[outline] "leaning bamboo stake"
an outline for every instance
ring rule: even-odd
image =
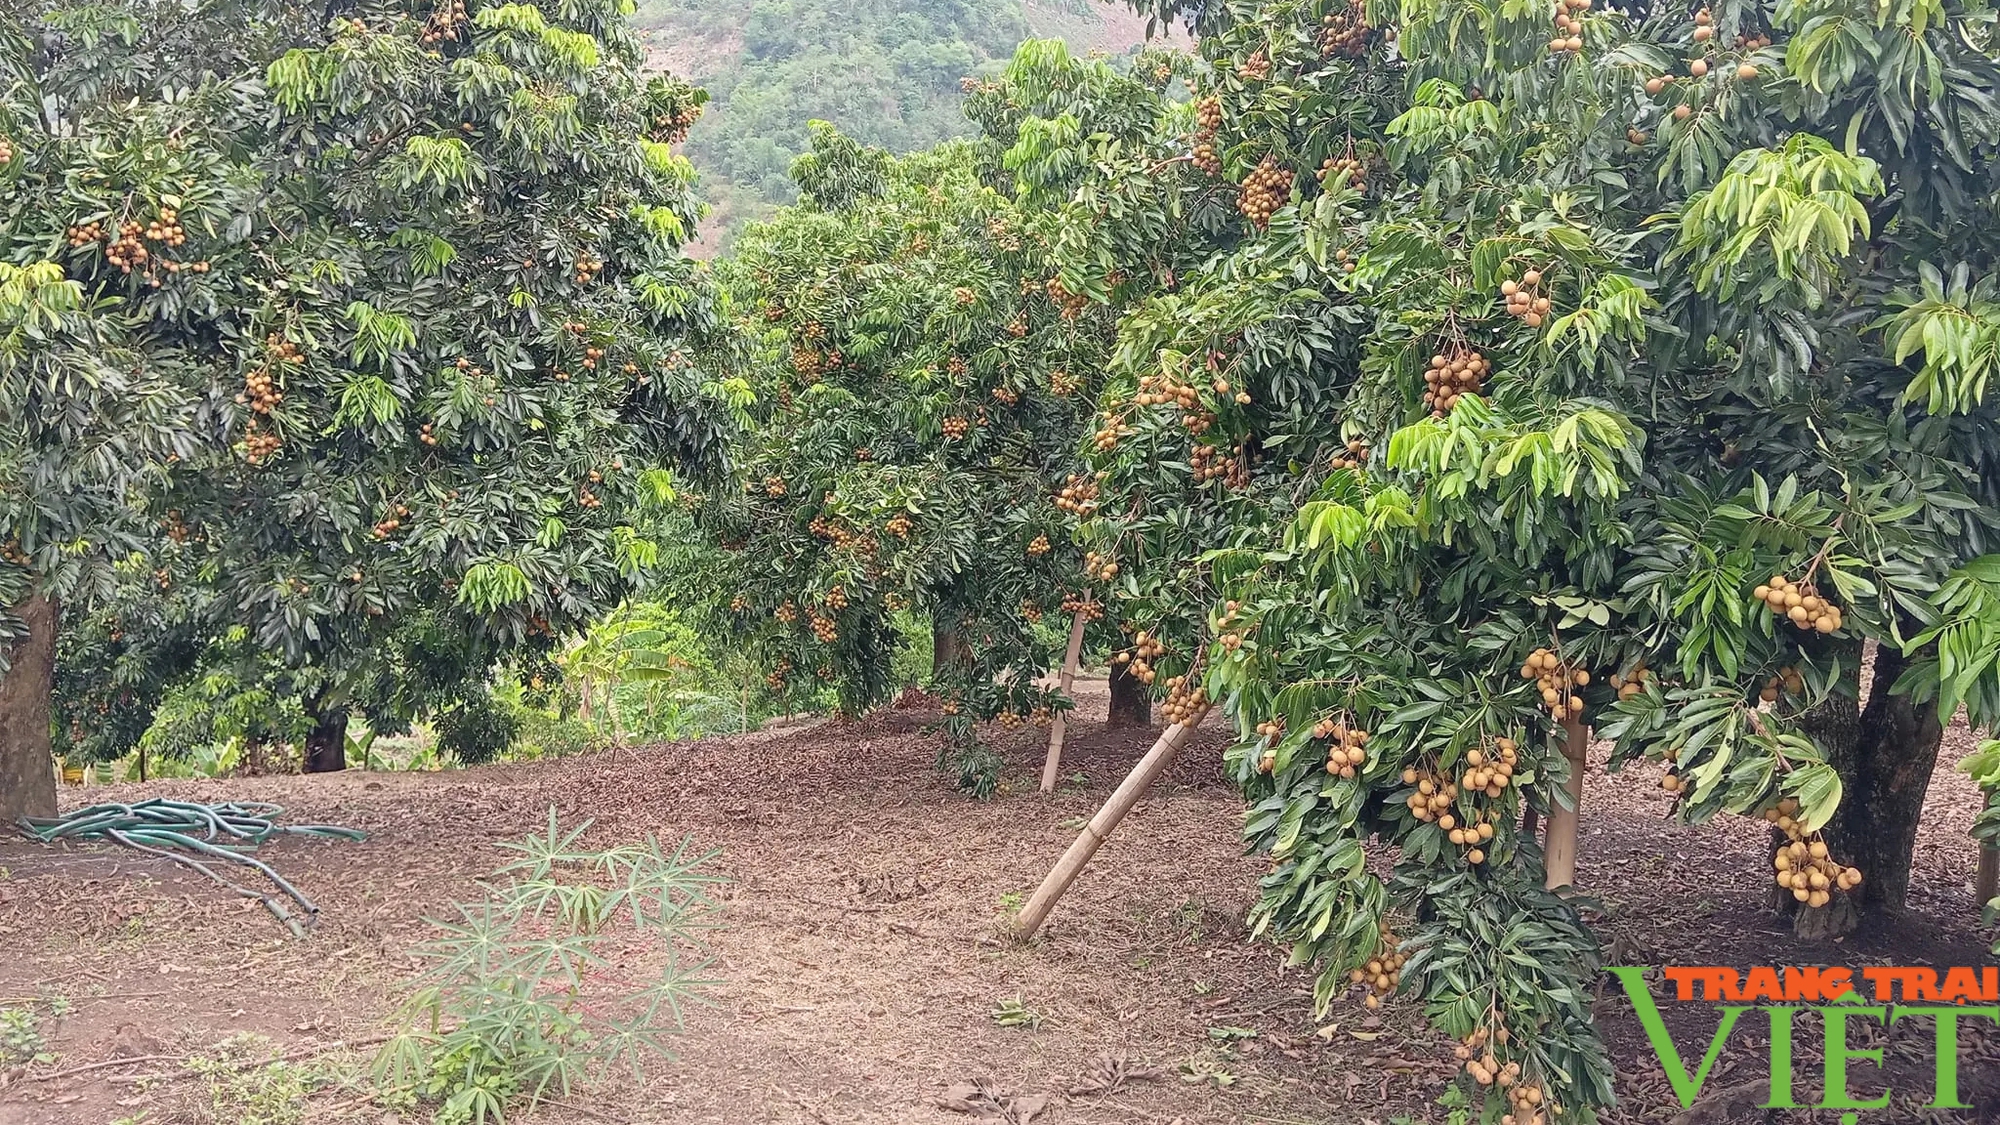
[[[1588,744],[1588,732],[1580,716],[1573,714],[1563,721],[1564,738],[1562,752],[1569,762],[1569,776],[1564,787],[1569,802],[1552,801],[1548,818],[1544,856],[1547,889],[1574,885],[1578,847],[1578,822]]]
[[[1992,846],[1981,846],[1975,880],[1975,897],[1977,905],[1981,907],[2000,894],[2000,849]]]
[[[1034,934],[1107,838],[1140,797],[1175,758],[1207,711],[1206,706],[1186,720],[1168,726],[1050,871],[1020,914],[1016,924],[1017,937],[1026,938]]]
[[[1059,690],[1066,698],[1071,692],[1079,663],[1086,622],[1085,614],[1079,611],[1074,614],[1064,662],[1059,677]],[[1064,711],[1058,711],[1053,719],[1049,745],[1042,777],[1041,791],[1046,793],[1054,790],[1060,767],[1066,727]]]

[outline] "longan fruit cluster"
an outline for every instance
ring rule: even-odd
[[[1404,801],[1415,818],[1424,822],[1437,822],[1442,826],[1460,792],[1457,784],[1432,771],[1406,767],[1400,776],[1404,784],[1414,789]],[[1450,827],[1456,827],[1455,816]]]
[[[1467,752],[1464,761],[1466,768],[1460,779],[1460,784],[1466,792],[1483,793],[1490,798],[1499,798],[1510,783],[1519,762],[1519,746],[1513,739],[1504,736],[1496,738],[1490,751],[1475,747]]]
[[[142,267],[151,259],[151,253],[140,239],[144,229],[136,222],[129,221],[120,225],[117,238],[109,242],[104,252],[107,260],[126,274],[130,274],[135,267]]]
[[[66,233],[69,246],[74,249],[105,240],[104,229],[101,221],[93,221],[86,224],[69,226]]]
[[[747,608],[749,603],[747,595],[742,593],[737,593],[731,600],[728,607],[731,613],[743,613]]]
[[[1318,44],[1322,58],[1338,54],[1357,59],[1366,52],[1372,28],[1366,23],[1363,5],[1357,0],[1351,0],[1346,8],[1338,12],[1330,12],[1322,18]]]
[[[1024,599],[1019,605],[1018,609],[1022,616],[1031,624],[1038,624],[1042,619],[1044,614],[1038,603],[1031,599]]]
[[[1169,690],[1162,704],[1162,712],[1170,723],[1191,726],[1198,723],[1207,710],[1210,702],[1204,688],[1197,683],[1189,687],[1187,676],[1174,676],[1166,681]]]
[[[907,539],[912,529],[912,521],[905,515],[900,513],[889,518],[884,525],[884,530],[898,538]]]
[[[401,517],[410,515],[410,510],[406,505],[398,504],[393,507],[390,514],[374,525],[373,532],[375,538],[379,540],[387,538],[402,526]]]
[[[1351,984],[1365,987],[1364,1006],[1370,1009],[1379,1008],[1382,1000],[1394,994],[1400,985],[1400,969],[1407,961],[1407,956],[1396,948],[1400,944],[1385,924],[1381,927],[1378,948],[1379,952],[1360,967],[1350,971],[1349,977]]]
[[[1120,574],[1120,566],[1110,555],[1088,550],[1085,555],[1084,570],[1087,577],[1100,581],[1108,581]]]
[[[433,423],[427,422],[422,424],[418,438],[420,443],[433,447],[437,446],[439,442],[433,430]]]
[[[18,539],[10,539],[0,546],[0,560],[16,566],[27,566],[31,561],[30,557],[20,547]]]
[[[810,627],[816,639],[823,644],[831,644],[837,641],[839,636],[836,622],[832,617],[821,614],[816,611],[809,611]]]
[[[789,598],[773,611],[774,618],[779,622],[789,624],[795,622],[799,615],[797,607]]]
[[[823,604],[832,610],[838,611],[847,607],[849,602],[842,585],[834,585],[822,598]]]
[[[1069,614],[1082,614],[1086,620],[1093,621],[1103,620],[1106,612],[1103,603],[1087,595],[1066,595],[1061,607],[1062,612]]]
[[[872,551],[870,544],[872,540],[822,514],[814,516],[808,525],[809,532],[815,536],[824,539],[838,549],[859,546],[865,552]]]
[[[774,691],[781,690],[786,686],[787,678],[793,669],[793,665],[789,658],[780,658],[765,678],[766,686]]]
[[[1199,406],[1199,392],[1193,385],[1179,380],[1170,375],[1162,373],[1142,376],[1139,381],[1138,391],[1133,400],[1137,406],[1173,405],[1183,410],[1191,410]]]
[[[1371,446],[1364,440],[1357,438],[1348,441],[1345,445],[1343,453],[1335,455],[1330,465],[1335,469],[1359,470],[1364,467],[1371,453]]]
[[[1351,156],[1327,158],[1316,174],[1316,178],[1323,188],[1331,190],[1339,186],[1349,186],[1359,189],[1365,186],[1367,175],[1364,164]]]
[[[782,497],[787,495],[788,487],[783,477],[778,475],[769,475],[764,480],[763,485],[765,493],[772,497]]]
[[[1225,452],[1220,446],[1196,445],[1191,452],[1190,465],[1193,477],[1199,483],[1220,479],[1230,488],[1248,487],[1249,472],[1244,460],[1244,447],[1240,443],[1230,452]]]
[[[1787,797],[1764,812],[1764,818],[1785,833],[1790,842],[1775,853],[1773,863],[1777,885],[1791,892],[1795,900],[1811,907],[1821,907],[1828,904],[1834,891],[1851,891],[1861,884],[1864,876],[1858,868],[1846,867],[1831,858],[1828,847],[1818,833],[1808,833],[1795,818],[1798,811],[1797,799]]]
[[[1290,170],[1281,168],[1273,155],[1266,155],[1257,167],[1242,181],[1238,203],[1239,211],[1261,230],[1268,226],[1270,218],[1290,200],[1294,175]]]
[[[1551,54],[1580,51],[1584,45],[1582,40],[1583,24],[1578,14],[1588,10],[1592,5],[1592,0],[1559,0],[1554,7],[1553,19],[1558,33],[1548,41],[1548,49]]]
[[[1220,100],[1213,96],[1201,99],[1196,108],[1196,129],[1191,160],[1195,167],[1210,175],[1219,175],[1222,170],[1222,163],[1215,139],[1222,123],[1223,113]]]
[[[1166,647],[1157,637],[1141,629],[1135,636],[1132,648],[1115,654],[1112,659],[1113,664],[1129,664],[1130,675],[1151,686],[1158,674],[1150,664],[1166,653]]]
[[[1647,668],[1642,658],[1628,673],[1614,673],[1608,683],[1616,691],[1618,699],[1622,701],[1645,691],[1645,684],[1652,676],[1651,670]]]
[[[587,252],[579,252],[573,267],[573,283],[579,285],[584,285],[591,281],[602,271],[604,264],[602,260],[594,257]]]
[[[1464,396],[1478,393],[1491,366],[1483,354],[1459,345],[1447,353],[1433,354],[1425,375],[1426,391],[1423,397],[1424,404],[1431,407],[1433,418],[1444,418]]]
[[[1101,474],[1097,477],[1069,474],[1065,479],[1064,485],[1057,493],[1054,503],[1059,510],[1083,518],[1091,516],[1099,507],[1100,484]]]
[[[670,114],[657,114],[652,119],[653,130],[652,139],[673,145],[684,141],[692,126],[702,115],[704,106],[690,104],[676,109]]]
[[[995,386],[991,393],[995,400],[1005,405],[1016,405],[1019,400],[1019,393],[1005,386]]]
[[[1051,549],[1051,543],[1046,533],[1037,535],[1027,544],[1026,553],[1031,557],[1039,557],[1047,554]]]
[[[256,413],[268,416],[284,400],[284,395],[277,387],[268,367],[259,367],[246,372],[243,392],[237,396],[237,402],[248,405]]]
[[[428,46],[450,39],[456,40],[467,17],[464,0],[442,0],[426,23],[420,38],[422,44]]]
[[[1502,283],[1501,288],[1507,313],[1521,320],[1531,328],[1539,328],[1552,308],[1551,300],[1540,293],[1539,287],[1543,279],[1541,271],[1529,268],[1518,282],[1510,280]]]
[[[1103,415],[1103,424],[1093,434],[1092,440],[1093,448],[1098,452],[1108,452],[1115,449],[1123,437],[1128,436],[1133,432],[1130,427],[1125,426],[1118,416],[1106,410]]]
[[[1520,671],[1522,678],[1535,680],[1545,707],[1558,719],[1580,715],[1584,708],[1583,699],[1572,689],[1588,686],[1590,674],[1585,669],[1566,667],[1554,651],[1538,647],[1527,659]]]
[[[263,431],[257,418],[253,417],[246,422],[244,441],[246,460],[253,465],[257,465],[276,455],[282,447],[282,441],[275,433]]]
[[[598,366],[598,362],[605,354],[603,349],[593,346],[586,348],[582,366],[587,369],[594,369]]]
[[[824,370],[823,358],[817,350],[807,347],[793,347],[790,360],[794,372],[809,382],[817,380]]]
[[[586,509],[594,509],[602,506],[602,500],[587,486],[579,486],[578,493],[579,506]]]
[[[1045,291],[1052,302],[1057,306],[1060,313],[1065,319],[1073,319],[1088,307],[1090,301],[1087,295],[1070,292],[1059,277],[1050,277],[1045,284]]]
[[[1764,602],[1774,614],[1787,619],[1801,630],[1830,634],[1839,630],[1843,622],[1842,612],[1838,606],[1820,596],[1812,582],[1794,583],[1784,575],[1774,575],[1769,583],[1755,588],[1753,596]]]
[[[1798,668],[1787,665],[1780,668],[1777,674],[1767,679],[1759,693],[1760,701],[1767,703],[1776,702],[1782,693],[1802,694],[1805,688],[1803,678]]]
[[[1330,717],[1322,719],[1314,725],[1311,732],[1314,739],[1331,740],[1325,772],[1350,780],[1368,761],[1366,745],[1371,737],[1368,731],[1351,727]]]
[[[1211,381],[1212,390],[1219,396],[1231,397],[1239,405],[1248,405],[1252,400],[1248,392],[1238,388],[1233,388],[1230,382],[1225,378],[1218,376]],[[1217,362],[1212,356],[1211,364]]]
[[[952,291],[952,299],[955,304],[961,307],[970,306],[976,301],[977,296],[974,290],[965,286],[956,286]]]
[[[1057,397],[1066,398],[1081,389],[1082,381],[1080,377],[1074,376],[1062,370],[1054,370],[1049,373],[1049,385],[1051,393]]]
[[[947,438],[954,440],[960,439],[967,435],[972,427],[971,421],[963,416],[953,415],[945,418],[941,424],[942,431]]]
[[[1471,821],[1461,824],[1453,814],[1447,812],[1438,817],[1440,827],[1445,828],[1450,843],[1465,849],[1464,856],[1468,863],[1474,865],[1483,864],[1487,858],[1486,846],[1493,838],[1496,830],[1492,810],[1480,810]],[[1453,822],[1446,828],[1446,821]]]
[[[1028,324],[1024,316],[1015,316],[1017,317],[1008,323],[1005,330],[1011,336],[1017,339],[1024,337],[1028,331]]]
[[[12,162],[15,152],[12,143],[12,138],[6,134],[0,132],[0,166],[4,166]]]
[[[1244,78],[1259,81],[1267,79],[1271,72],[1271,62],[1266,52],[1261,48],[1248,57],[1238,70]]]

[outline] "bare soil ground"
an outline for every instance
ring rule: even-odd
[[[1305,1125],[1448,1119],[1436,1102],[1456,1064],[1407,1001],[1372,1015],[1347,1002],[1315,1021],[1308,977],[1242,927],[1261,865],[1239,848],[1240,800],[1220,775],[1221,732],[1206,732],[1112,838],[1034,944],[1003,940],[1003,921],[1152,739],[1150,733],[1102,730],[1103,696],[1086,692],[1056,797],[1035,793],[1044,733],[1031,729],[996,736],[1009,764],[1003,793],[983,803],[956,795],[933,769],[935,745],[906,714],[556,761],[440,773],[251,778],[66,791],[65,804],[155,795],[279,801],[297,818],[367,829],[368,842],[280,841],[260,853],[322,905],[324,919],[310,941],[294,941],[260,908],[161,862],[114,850],[0,845],[0,1006],[64,996],[70,1011],[41,1021],[56,1058],[0,1079],[0,1125],[254,1123],[180,1072],[179,1059],[246,1030],[269,1038],[268,1050],[365,1064],[366,1051],[333,1047],[378,1038],[414,966],[408,952],[452,901],[478,897],[473,881],[500,861],[494,845],[542,826],[552,805],[567,823],[594,817],[594,841],[687,837],[720,853],[726,927],[714,936],[716,1005],[697,1011],[675,1061],[652,1066],[644,1080],[614,1077],[531,1117],[538,1123],[969,1123],[935,1102],[952,1085],[981,1078],[1012,1094],[1050,1096],[1043,1122]],[[1658,818],[1666,803],[1652,770],[1589,777],[1581,875],[1614,964],[1990,963],[1971,890],[1976,851],[1965,834],[1978,794],[1946,765],[1933,786],[1909,921],[1832,947],[1797,946],[1765,903],[1762,823],[1678,828]],[[1960,1077],[1980,1109],[1925,1111],[1930,1069],[1923,1035],[1897,1034],[1890,1046],[1899,1104],[1861,1120],[1987,1121],[2000,1103],[2000,1036],[1968,1033]],[[1667,1122],[1682,1113],[1614,983],[1597,1006],[1621,1070],[1618,1122]],[[356,1087],[313,1093],[302,1121],[396,1122]],[[1747,1019],[1718,1063],[1711,1089],[1762,1083],[1766,1066]],[[1673,1010],[1683,1047],[1698,1056],[1715,1017],[1697,1004]],[[1014,996],[1046,1018],[1038,1029],[1000,1027],[989,1011]],[[1720,1102],[1692,1121],[1767,1120],[1763,1113]],[[1817,1092],[1815,1044],[1800,1040],[1800,1094]],[[1075,1091],[1121,1067],[1128,1076],[1107,1093]],[[1877,1090],[1870,1066],[1857,1065],[1856,1090]],[[1942,761],[1970,748],[1959,728]],[[1773,1120],[1838,1121],[1806,1112]]]

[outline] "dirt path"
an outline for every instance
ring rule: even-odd
[[[951,1084],[982,1076],[1015,1093],[1052,1095],[1046,1122],[1237,1122],[1276,1125],[1446,1119],[1435,1103],[1452,1065],[1411,1004],[1391,1005],[1379,1019],[1340,1004],[1323,1024],[1311,1019],[1308,977],[1242,931],[1260,865],[1238,846],[1241,801],[1219,776],[1220,735],[1202,738],[1108,844],[1035,945],[1000,940],[1000,924],[1151,739],[1102,731],[1087,712],[1070,747],[1063,791],[1050,801],[1035,793],[1042,731],[1002,735],[1008,783],[996,800],[976,803],[950,793],[932,767],[936,748],[903,716],[559,761],[430,774],[364,774],[165,783],[143,787],[146,795],[279,801],[298,818],[351,824],[372,834],[366,844],[284,841],[265,855],[325,909],[311,942],[291,941],[256,904],[228,899],[197,879],[124,854],[0,846],[0,998],[66,996],[73,1011],[46,1024],[59,1069],[128,1056],[186,1054],[248,1030],[292,1051],[379,1035],[412,966],[407,951],[451,900],[476,897],[473,880],[496,865],[495,844],[539,827],[553,805],[567,823],[595,817],[592,839],[683,838],[720,851],[726,927],[716,938],[717,1006],[698,1011],[673,1063],[652,1067],[645,1082],[617,1078],[531,1120],[549,1123],[968,1123],[932,1103]],[[1974,804],[1961,779],[1939,775],[1911,926],[1814,959],[1761,917],[1760,832],[1742,823],[1678,830],[1650,816],[1666,803],[1648,776],[1594,774],[1587,797],[1584,882],[1602,891],[1604,932],[1629,950],[1680,963],[1986,959],[1969,890],[1975,853],[1963,834]],[[0,1125],[104,1125],[146,1111],[149,1125],[218,1120],[196,1082],[138,1086],[118,1079],[172,1064],[128,1063],[61,1080],[0,1087]],[[1605,1028],[1626,1061],[1619,1120],[1663,1121],[1679,1110],[1621,1005],[1606,1004]],[[316,1095],[300,1121],[380,1121],[385,1112],[338,1090]],[[1158,1072],[1106,1094],[1068,1095],[1100,1059]],[[1038,1030],[997,1026],[989,1011],[1015,996],[1046,1018]],[[71,803],[140,792],[133,786],[65,794]],[[1747,1048],[1723,1056],[1722,1074],[1757,1064]],[[1758,920],[1722,938],[1715,923],[1739,913]]]

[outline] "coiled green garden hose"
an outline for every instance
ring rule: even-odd
[[[170,860],[197,872],[243,896],[257,899],[300,938],[316,920],[320,908],[269,866],[248,853],[277,835],[320,836],[358,841],[366,838],[361,831],[333,825],[279,825],[274,821],[285,812],[281,806],[263,802],[229,802],[210,805],[156,798],[131,804],[113,803],[90,806],[57,818],[22,817],[21,823],[27,832],[43,842],[104,840]],[[275,897],[234,882],[203,862],[204,858],[245,866],[263,874],[301,909],[303,921]]]

